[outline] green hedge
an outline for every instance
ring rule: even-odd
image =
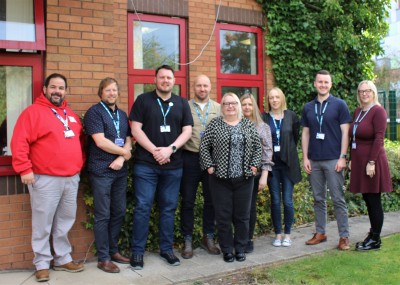
[[[400,210],[400,146],[399,142],[393,142],[386,140],[385,147],[389,160],[389,164],[392,176],[393,193],[383,194],[382,199],[385,212]],[[303,180],[299,183],[295,185],[294,194],[295,216],[295,226],[304,224],[314,222],[314,216],[312,192],[306,175],[303,171]],[[127,201],[127,210],[124,223],[120,237],[120,247],[121,251],[129,256],[130,250],[130,241],[134,207],[134,192],[131,171],[128,178]],[[258,217],[256,227],[256,235],[261,235],[270,233],[272,229],[272,225],[269,208],[270,204],[270,198],[268,190],[264,190],[259,193],[257,208]],[[149,234],[146,249],[150,251],[158,250],[158,214],[157,207],[153,207],[151,214]],[[197,195],[195,210],[195,223],[193,238],[195,246],[198,245],[202,236],[202,205],[203,201],[200,185]],[[345,194],[350,216],[367,214],[367,210],[360,194],[355,195],[346,191]],[[180,231],[180,207],[178,207],[175,220],[175,242],[178,248],[184,240]],[[85,202],[89,209],[93,206],[93,197],[90,188],[86,182],[87,177],[84,173],[82,179],[86,191],[85,198]],[[84,223],[88,229],[93,229],[93,212],[88,210],[88,221]],[[334,219],[334,212],[331,200],[328,197],[328,214],[330,219]],[[346,181],[345,186],[348,190],[348,173],[346,173]],[[132,159],[129,166],[131,169],[132,163]]]

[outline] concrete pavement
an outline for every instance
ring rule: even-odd
[[[312,237],[314,230],[314,225],[303,226],[292,230],[293,245],[289,248],[279,248],[271,246],[273,235],[262,236],[255,240],[255,249],[253,253],[247,255],[247,260],[243,262],[224,263],[222,255],[216,256],[210,255],[203,249],[197,248],[192,259],[185,260],[176,252],[181,261],[181,266],[171,266],[161,259],[157,253],[146,252],[144,259],[145,264],[143,270],[134,271],[130,269],[129,265],[119,265],[121,272],[117,274],[106,273],[96,268],[97,262],[88,262],[84,271],[79,273],[70,273],[50,270],[50,282],[37,283],[33,271],[0,271],[0,284],[9,285],[24,285],[41,284],[64,285],[89,285],[93,284],[100,285],[111,284],[126,285],[130,284],[141,285],[193,284],[197,280],[223,274],[229,274],[237,270],[260,266],[297,258],[335,248],[339,241],[336,220],[328,223],[327,229],[328,241],[314,246],[305,246],[305,241]],[[350,232],[350,240],[353,251],[356,242],[364,239],[370,227],[367,216],[349,218]],[[400,212],[385,213],[385,218],[382,236],[385,236],[400,232]]]

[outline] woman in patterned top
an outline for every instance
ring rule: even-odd
[[[226,93],[221,100],[221,117],[214,118],[207,127],[200,146],[200,161],[202,170],[207,170],[210,175],[209,181],[217,225],[219,242],[223,256],[225,262],[242,261],[246,259],[245,250],[248,240],[250,208],[254,177],[261,162],[262,149],[259,135],[253,123],[242,116],[242,111],[239,99],[234,93]]]
[[[273,166],[272,157],[272,140],[270,128],[262,119],[258,108],[256,100],[252,94],[244,94],[240,99],[241,102],[243,115],[254,123],[259,134],[261,140],[262,146],[262,151],[261,172],[258,172],[254,179],[254,183],[252,195],[251,204],[249,226],[249,239],[246,248],[245,252],[248,253],[252,252],[254,247],[253,242],[253,238],[256,221],[256,204],[258,191],[263,190],[267,184],[268,172],[272,170],[272,164]]]

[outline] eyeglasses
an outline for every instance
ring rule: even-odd
[[[237,102],[224,102],[223,105],[226,106],[235,106],[239,103]]]
[[[361,95],[366,94],[370,94],[372,91],[372,89],[368,89],[364,90],[358,90],[358,94]]]

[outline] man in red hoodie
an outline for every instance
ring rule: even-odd
[[[84,270],[84,266],[73,261],[70,253],[72,249],[67,236],[75,221],[77,205],[76,201],[79,182],[79,175],[84,163],[82,147],[82,126],[78,117],[67,105],[65,98],[67,91],[67,80],[63,75],[55,73],[46,78],[42,94],[36,99],[34,103],[23,111],[17,120],[11,142],[13,169],[20,174],[22,183],[27,185],[30,193],[32,213],[32,247],[35,256],[33,262],[36,268],[36,281],[41,282],[49,281],[49,272],[50,262],[54,259],[54,270],[59,270],[71,272],[78,272]],[[54,256],[52,256],[49,239],[52,234]]]

